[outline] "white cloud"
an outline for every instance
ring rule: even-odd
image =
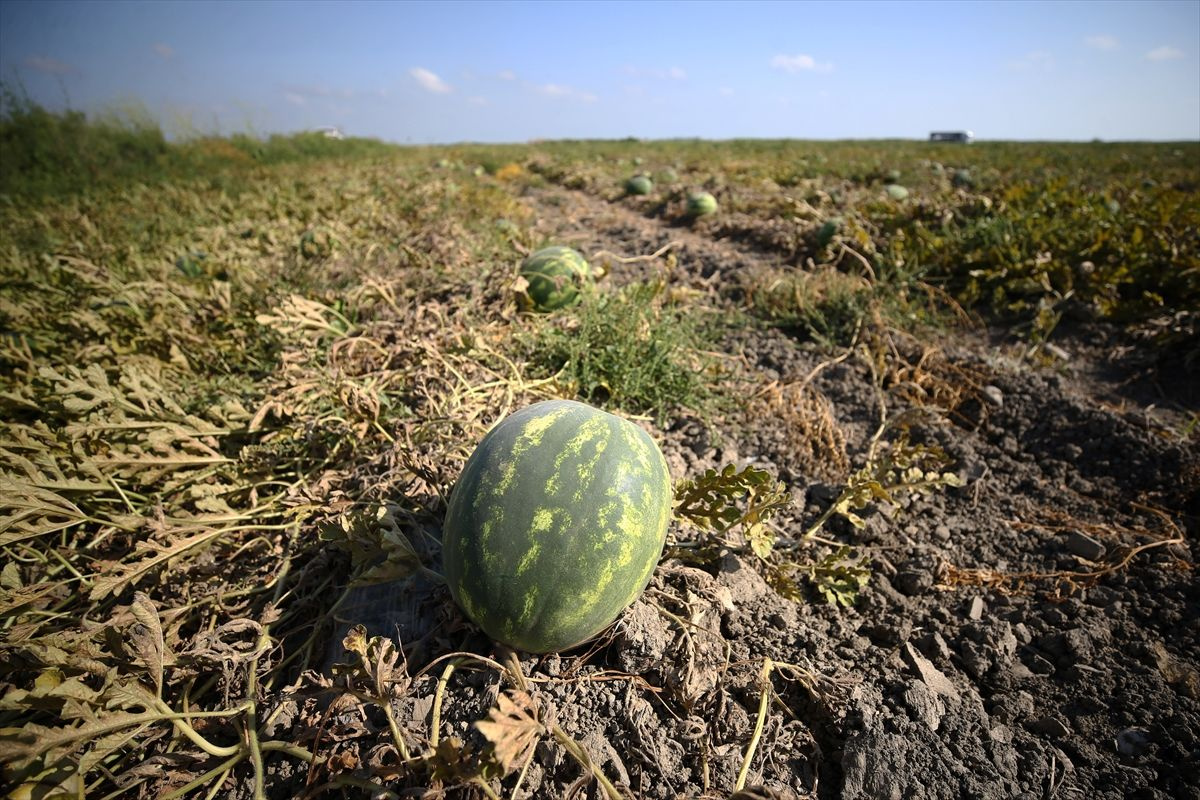
[[[496,76],[502,80],[509,81],[513,81],[517,79],[517,75],[514,71],[509,69],[501,70]]]
[[[1106,34],[1098,34],[1085,37],[1084,41],[1087,46],[1095,49],[1106,50],[1115,50],[1119,48],[1119,40],[1114,36]]]
[[[641,68],[631,65],[625,65],[622,70],[625,75],[637,78],[651,78],[661,80],[684,80],[688,77],[686,71],[682,68],[678,66],[672,66],[666,69],[658,68]]]
[[[25,59],[24,64],[29,67],[39,72],[52,75],[66,75],[75,71],[74,67],[66,63],[50,57],[36,56],[32,56]]]
[[[788,73],[795,74],[804,71],[827,72],[832,71],[833,65],[829,62],[817,62],[811,55],[803,54],[788,55],[780,54],[773,57],[770,62],[772,67]]]
[[[426,69],[419,67],[414,67],[408,72],[423,88],[430,92],[437,93],[448,93],[453,89],[434,73]]]
[[[1184,53],[1177,48],[1167,45],[1163,45],[1152,50],[1146,53],[1145,58],[1152,61],[1161,61],[1179,59],[1184,58]]]
[[[537,92],[548,97],[559,98],[570,98],[579,100],[586,103],[592,103],[597,101],[598,97],[592,93],[576,89],[572,87],[559,84],[549,83],[534,87]]]
[[[486,106],[491,104],[486,97],[480,96],[472,96],[467,98],[467,102],[473,105],[482,106]]]
[[[166,60],[171,59],[174,55],[174,50],[168,45],[164,43],[157,43],[153,45],[153,50],[161,57]]]
[[[285,91],[284,96],[285,100],[289,103],[296,106],[305,106],[307,103],[307,98],[303,95],[299,93],[290,91]]]

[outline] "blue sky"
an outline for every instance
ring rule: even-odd
[[[538,138],[665,137],[923,138],[933,129],[972,129],[980,139],[1200,139],[1200,0],[1097,2],[784,2],[368,2],[24,2],[0,0],[0,77],[49,107],[98,111],[141,103],[171,132],[286,132],[327,125],[396,142],[521,141]]]

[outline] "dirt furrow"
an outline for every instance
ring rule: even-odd
[[[707,789],[729,790],[758,712],[757,673],[766,657],[825,676],[813,683],[782,670],[771,683],[783,704],[769,706],[764,737],[750,774],[769,787],[822,797],[1041,797],[1071,791],[1102,797],[1193,797],[1197,796],[1197,598],[1182,530],[1195,510],[1178,491],[1195,491],[1195,452],[1169,441],[1135,418],[1102,408],[1060,375],[1001,364],[991,353],[960,344],[942,381],[967,380],[966,366],[988,381],[949,415],[913,425],[912,436],[946,449],[966,487],[910,497],[871,509],[860,532],[835,522],[826,535],[855,544],[870,558],[872,581],[855,608],[785,600],[768,585],[751,555],[730,551],[699,569],[669,560],[660,570],[652,593],[628,613],[603,661],[664,691],[650,695],[631,686],[619,692],[575,688],[558,710],[582,736],[598,730],[619,753],[640,753],[616,769],[644,797],[690,796]],[[537,211],[536,233],[590,254],[645,255],[676,241],[677,280],[733,300],[739,272],[781,264],[772,254],[720,241],[575,191],[552,187],[524,195]],[[787,433],[795,397],[755,424],[735,414],[709,428],[681,419],[662,436],[674,472],[752,461],[777,471],[799,503],[794,515],[781,521],[792,538],[838,493],[838,481],[818,474]],[[868,371],[851,360],[824,370],[811,385],[830,400],[852,459],[863,454],[877,414],[877,394]],[[758,380],[795,382],[827,356],[776,331],[748,329],[730,338]],[[612,283],[650,278],[657,264],[614,265]],[[660,611],[694,620],[688,631]],[[903,394],[889,394],[892,411],[904,408]]]

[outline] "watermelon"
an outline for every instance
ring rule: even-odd
[[[964,188],[971,188],[974,184],[974,180],[971,172],[967,169],[959,169],[954,172],[952,179],[953,186]]]
[[[659,172],[657,177],[660,183],[669,184],[678,182],[679,176],[677,172],[674,168],[668,167]]]
[[[886,188],[887,194],[891,199],[899,201],[906,199],[909,195],[909,190],[905,187],[898,184],[889,184]]]
[[[562,650],[584,642],[606,628],[643,592],[662,554],[672,505],[672,490],[665,459],[656,444],[643,430],[621,418],[576,401],[550,400],[523,408],[498,423],[475,448],[452,492],[443,529],[443,568],[451,594],[464,613],[493,639],[523,651],[541,653]]]
[[[539,311],[550,311],[569,305],[578,298],[580,288],[593,277],[591,269],[581,254],[572,248],[561,246],[551,246],[539,250],[527,257],[521,264],[520,273],[528,283],[527,294],[535,309]]]
[[[651,193],[653,189],[653,184],[650,178],[643,174],[639,174],[632,177],[627,181],[625,186],[627,194],[638,195],[647,195]]]
[[[843,221],[841,218],[835,217],[825,222],[818,230],[816,236],[816,243],[819,248],[823,248],[827,246],[832,242],[834,237],[839,231]]]
[[[686,208],[688,216],[697,217],[714,213],[717,209],[717,202],[713,195],[707,192],[694,192],[688,196]]]

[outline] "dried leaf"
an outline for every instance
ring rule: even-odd
[[[491,709],[487,720],[476,721],[475,726],[492,745],[495,759],[505,775],[511,772],[515,765],[522,761],[526,753],[536,745],[538,740],[545,732],[545,727],[537,720],[537,707],[532,698],[525,692],[515,691],[510,693],[501,693],[497,699],[497,705]]]
[[[128,633],[130,644],[140,660],[149,669],[158,697],[162,695],[165,654],[166,650],[161,622],[152,600],[144,592],[135,592],[131,610],[138,623],[129,627]]]

